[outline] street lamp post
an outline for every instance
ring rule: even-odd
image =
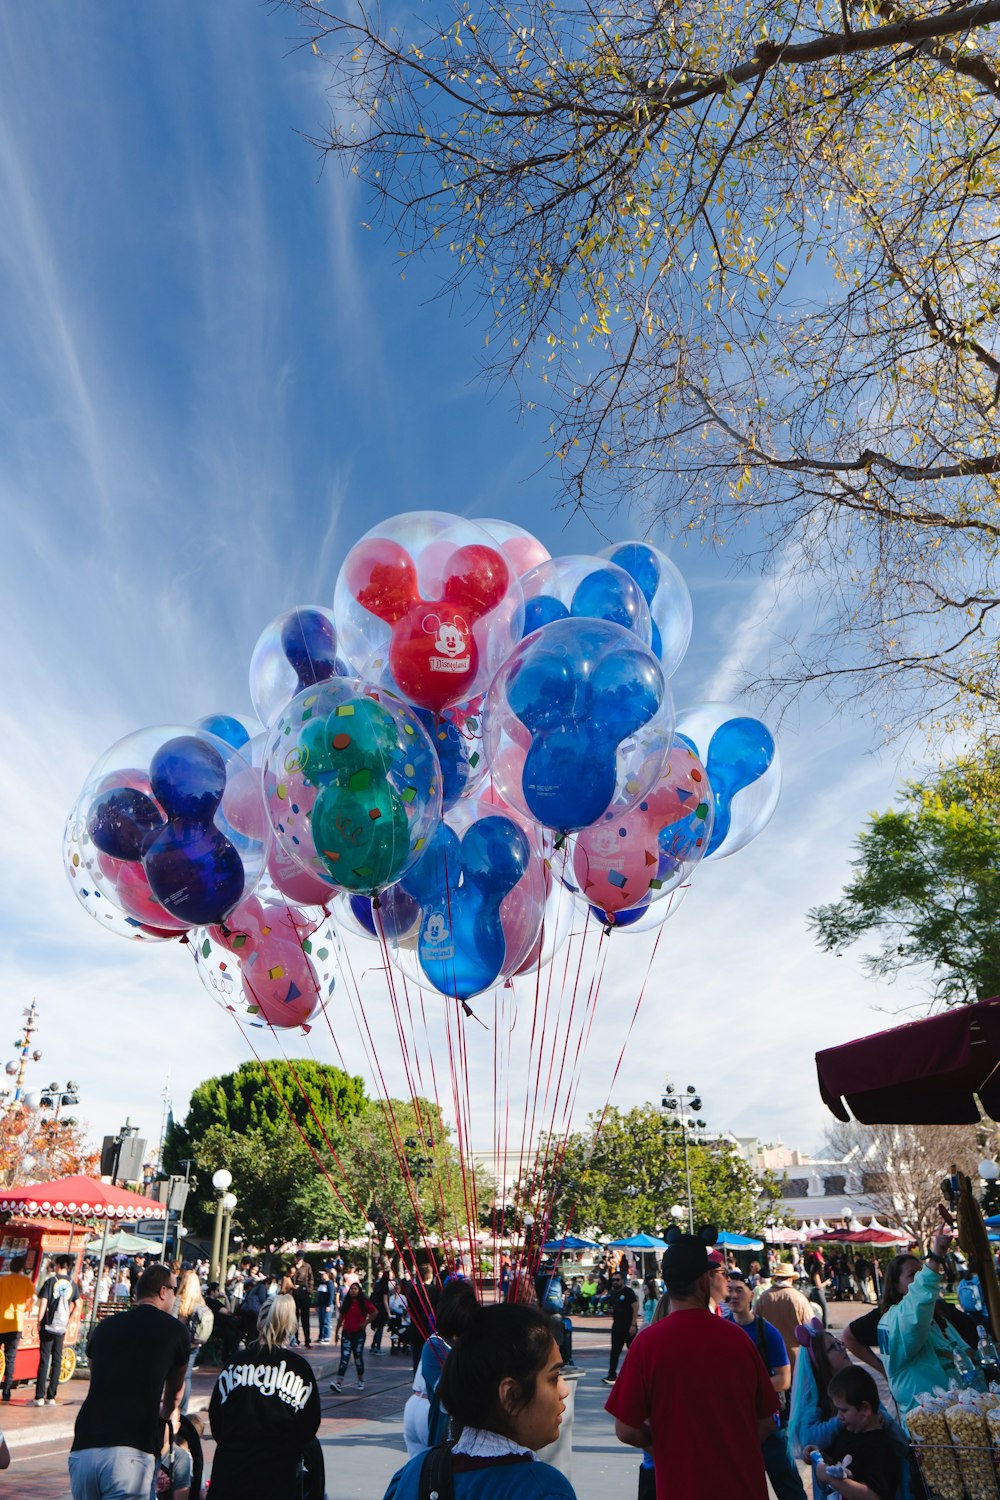
[[[209,1279],[211,1281],[219,1281],[219,1264],[222,1228],[223,1206],[224,1199],[232,1183],[232,1175],[226,1168],[216,1170],[212,1178],[212,1184],[217,1196],[215,1209]]]
[[[684,1092],[675,1089],[672,1083],[667,1079],[661,1098],[661,1109],[667,1122],[679,1124],[683,1143],[684,1163],[689,1230],[693,1233],[694,1220],[689,1156],[688,1131],[691,1127],[700,1130],[706,1129],[704,1120],[692,1118],[702,1110],[702,1102],[694,1085],[688,1085]]]
[[[222,1246],[218,1276],[219,1285],[224,1289],[226,1273],[228,1269],[229,1248],[233,1214],[237,1206],[237,1196],[231,1192],[226,1192],[221,1199],[221,1204],[223,1213]]]

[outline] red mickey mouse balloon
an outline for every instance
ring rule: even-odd
[[[472,524],[451,516],[423,513],[395,518],[357,544],[347,556],[338,581],[336,611],[341,646],[354,668],[364,675],[379,681],[388,667],[394,689],[409,702],[435,713],[471,697],[492,675],[496,666],[513,644],[513,623],[521,608],[519,587],[500,549]]]

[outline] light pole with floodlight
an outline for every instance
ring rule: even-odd
[[[688,1129],[705,1130],[705,1120],[693,1118],[702,1110],[702,1101],[694,1085],[688,1085],[682,1093],[667,1079],[661,1097],[661,1110],[666,1124],[679,1126],[682,1135],[689,1230],[692,1234],[694,1221],[688,1141]]]

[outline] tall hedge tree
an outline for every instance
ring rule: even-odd
[[[783,594],[798,581],[822,603],[814,636],[803,625],[771,679],[791,688],[808,680],[864,686],[927,715],[985,706],[994,717],[1000,688],[996,632],[1000,475],[1000,244],[994,226],[1000,175],[1000,0],[963,4],[947,0],[818,0],[808,8],[780,1],[606,0],[591,6],[564,0],[438,0],[410,11],[292,0],[329,91],[331,126],[317,144],[349,165],[367,189],[358,218],[381,216],[401,254],[444,249],[443,293],[462,287],[487,318],[487,366],[551,416],[551,452],[573,504],[588,509],[630,487],[673,532],[725,538],[751,558],[771,547]]]
[[[302,1137],[318,1152],[327,1153],[326,1139],[336,1148],[346,1122],[356,1116],[367,1104],[363,1081],[334,1066],[307,1060],[269,1062],[266,1070],[256,1062],[245,1063],[232,1073],[205,1080],[194,1089],[184,1122],[172,1124],[164,1144],[164,1167],[167,1172],[184,1173],[182,1161],[194,1161],[193,1190],[189,1219],[195,1227],[203,1227],[210,1216],[213,1197],[210,1183],[213,1170],[230,1164],[221,1148],[224,1142],[244,1138],[265,1154],[268,1141],[297,1142],[302,1163],[308,1162],[313,1173],[319,1171]],[[266,1179],[268,1171],[266,1154],[261,1156],[261,1175]]]

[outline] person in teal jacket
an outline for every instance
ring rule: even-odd
[[[955,1375],[953,1356],[956,1349],[971,1354],[968,1344],[947,1322],[940,1296],[945,1254],[952,1240],[951,1230],[942,1223],[932,1237],[931,1247],[923,1263],[915,1256],[899,1256],[891,1263],[884,1282],[881,1318],[878,1327],[879,1350],[884,1363],[890,1388],[903,1420],[917,1405],[921,1396],[938,1388],[946,1388]]]

